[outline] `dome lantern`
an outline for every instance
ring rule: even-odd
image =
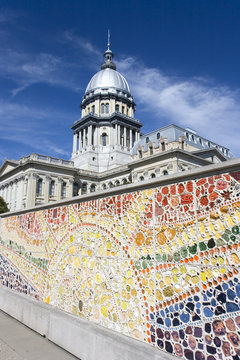
[[[107,49],[104,54],[105,62],[102,64],[101,69],[102,70],[107,69],[105,68],[109,68],[115,70],[116,70],[116,66],[112,61],[112,60],[114,56],[113,52],[110,49],[110,32],[108,29],[108,38]]]

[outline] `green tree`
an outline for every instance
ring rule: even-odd
[[[3,213],[8,212],[9,210],[7,204],[3,198],[1,196],[0,198],[0,214]]]

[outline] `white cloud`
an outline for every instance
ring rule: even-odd
[[[90,41],[82,37],[77,35],[72,31],[65,31],[64,33],[63,40],[73,44],[76,48],[78,48],[82,49],[88,53],[92,54],[98,57],[102,56],[102,54],[97,47],[93,45]]]
[[[23,53],[10,49],[3,49],[0,59],[0,69],[1,77],[3,78],[12,80],[16,85],[12,91],[13,95],[34,84],[39,83],[45,83],[50,85],[67,87],[68,88],[75,89],[75,85],[67,75],[68,65],[62,62],[60,58],[51,54],[44,53],[36,54]]]
[[[15,18],[19,16],[19,13],[16,12],[12,10],[5,8],[7,9],[0,9],[0,23],[8,23],[15,19]]]
[[[237,134],[240,133],[240,92],[232,90],[227,87],[215,84],[210,80],[202,78],[178,79],[167,75],[155,68],[149,68],[135,59],[130,57],[117,62],[118,69],[127,79],[130,85],[132,93],[139,109],[143,110],[146,115],[142,122],[146,124],[151,119],[152,130],[162,126],[162,122],[174,123],[180,126],[193,128],[202,136],[226,146],[230,147],[234,153],[240,155],[239,141]],[[152,118],[158,119],[153,123]]]
[[[69,143],[60,145],[59,138],[61,134],[62,126],[66,126],[65,122],[69,115],[54,109],[44,110],[36,107],[32,107],[20,104],[3,101],[0,101],[0,139],[14,142],[16,144],[22,144],[29,147],[33,151],[48,154],[48,153],[52,154],[53,153],[59,156],[69,156],[69,150],[68,152]],[[55,131],[56,119],[58,119],[58,127]]]

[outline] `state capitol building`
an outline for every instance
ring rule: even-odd
[[[87,86],[81,105],[81,118],[73,124],[73,151],[70,161],[38,154],[31,154],[16,160],[5,160],[0,169],[0,194],[8,204],[10,211],[20,210],[94,192],[103,191],[110,188],[143,181],[149,182],[153,179],[228,160],[233,157],[228,148],[213,142],[199,135],[193,130],[185,129],[173,124],[161,128],[147,134],[141,134],[142,123],[135,116],[135,104],[126,79],[117,71],[113,59],[114,55],[108,43],[108,48],[104,54],[105,60],[100,69],[92,78]]]

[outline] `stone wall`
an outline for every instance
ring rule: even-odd
[[[174,178],[166,177],[165,183],[154,182],[141,188],[126,187],[125,192],[108,194],[85,199],[77,198],[70,203],[48,208],[5,216],[1,218],[0,261],[0,280],[1,284],[65,311],[128,336],[133,337],[176,356],[192,360],[238,359],[240,355],[240,280],[239,276],[240,216],[240,163],[235,161],[234,166],[206,167],[205,175],[201,174],[203,169],[180,175]]]

